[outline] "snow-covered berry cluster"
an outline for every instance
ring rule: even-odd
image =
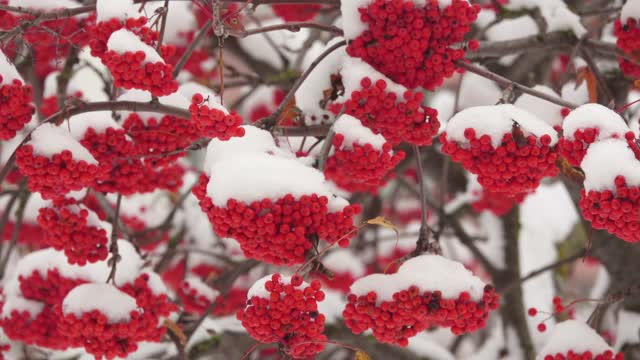
[[[18,78],[11,79],[10,75],[0,73],[0,140],[9,140],[16,136],[17,132],[23,129],[26,124],[30,121],[35,110],[32,104],[33,96],[33,91],[30,85],[26,85]],[[0,52],[0,58],[6,56]],[[6,60],[2,59],[0,63]]]
[[[615,112],[599,104],[585,104],[570,112],[562,124],[563,134],[558,143],[559,154],[568,160],[569,164],[579,167],[590,145],[597,141],[613,138],[633,140],[635,136],[622,117]]]
[[[237,316],[251,337],[263,343],[278,343],[289,356],[296,359],[310,358],[324,349],[327,337],[323,334],[324,330],[325,316],[318,312],[318,302],[324,300],[325,296],[319,281],[312,281],[310,285],[304,282],[301,276],[297,275],[286,277],[279,274],[274,274],[257,281],[249,290],[247,304],[243,310],[238,311]]]
[[[128,18],[124,20],[113,18],[103,21],[98,21],[93,25],[88,28],[91,40],[88,42],[91,50],[91,55],[102,59],[108,50],[108,41],[112,34],[118,30],[125,29],[134,33],[146,44],[151,45],[158,39],[158,33],[146,26],[148,19],[143,16],[135,18]]]
[[[290,4],[273,4],[272,7],[274,14],[286,21],[307,21],[313,19],[319,12],[323,5],[313,4],[298,5]]]
[[[546,344],[540,351],[535,360],[624,360],[624,354],[615,352],[598,333],[585,323],[575,320],[567,320],[556,325]]]
[[[213,99],[205,99],[202,94],[195,94],[192,99],[192,103],[189,108],[192,120],[199,131],[201,136],[209,138],[217,138],[221,140],[226,140],[235,136],[239,137],[244,135],[244,128],[240,127],[242,124],[242,118],[237,114],[228,112],[222,105],[218,104]]]
[[[375,338],[381,342],[407,346],[409,338],[432,326],[449,328],[456,335],[475,331],[485,326],[489,312],[498,308],[499,296],[492,286],[483,283],[460,264],[436,255],[423,255],[409,260],[401,266],[395,275],[375,274],[358,279],[352,286],[343,315],[347,326],[357,335],[371,328]]]
[[[394,153],[391,144],[381,135],[376,135],[363,125],[355,118],[348,115],[342,115],[334,124],[333,130],[335,134],[333,141],[334,153],[326,159],[325,175],[328,179],[334,182],[340,187],[348,191],[376,192],[393,175],[391,171],[405,156],[404,152],[400,151]]]
[[[331,104],[331,108],[338,114],[343,105],[345,113],[359,119],[363,125],[371,129],[374,133],[383,135],[385,139],[394,145],[404,142],[422,146],[430,145],[440,126],[436,110],[421,105],[424,99],[423,93],[418,91],[411,91],[393,82],[358,59],[348,58],[344,60],[342,80],[345,89],[344,98],[339,98],[335,104]]]
[[[355,23],[349,26],[345,20],[345,36],[351,40],[347,48],[348,55],[362,59],[393,80],[409,88],[422,87],[429,90],[441,85],[444,79],[450,77],[456,70],[455,61],[463,59],[465,55],[464,49],[453,46],[461,42],[480,11],[480,7],[463,0],[453,0],[441,8],[438,0],[426,0],[422,6],[413,1],[374,0],[363,3],[347,3],[342,5],[343,15],[350,14],[349,21]]]
[[[107,232],[96,215],[88,209],[81,205],[65,205],[61,206],[44,207],[39,210],[38,222],[46,232],[45,242],[54,249],[64,251],[70,264],[84,265],[88,262],[93,263],[106,259],[108,254],[108,236]]]
[[[441,135],[442,151],[455,161],[461,163],[469,172],[478,175],[478,181],[486,191],[504,193],[512,196],[533,191],[538,187],[542,178],[559,174],[556,165],[557,153],[556,146],[557,138],[553,128],[529,113],[508,104],[468,108],[458,113],[449,121],[446,131]]]
[[[91,186],[96,179],[103,177],[107,174],[110,168],[108,164],[98,163],[94,157],[65,130],[52,124],[43,124],[34,130],[31,135],[31,140],[16,150],[16,162],[21,174],[28,177],[28,185],[30,190],[41,193],[44,199],[60,198],[70,191],[77,191],[85,187]]]

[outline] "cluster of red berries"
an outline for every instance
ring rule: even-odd
[[[158,40],[159,34],[155,31],[146,26],[147,22],[147,17],[140,17],[138,18],[129,18],[125,21],[115,18],[105,21],[98,22],[94,25],[89,27],[89,31],[90,39],[89,44],[91,51],[91,55],[102,59],[108,50],[107,44],[110,37],[113,33],[123,28],[128,30],[137,35],[139,39],[148,45],[152,45]]]
[[[543,360],[624,360],[624,354],[618,352],[617,354],[610,350],[607,350],[600,354],[595,354],[590,351],[586,351],[581,353],[570,350],[565,354],[563,353],[558,353],[554,355],[548,354],[544,356]]]
[[[172,78],[173,66],[162,61],[150,62],[145,62],[146,54],[142,51],[133,52],[129,51],[121,54],[111,50],[105,53],[102,60],[113,76],[115,86],[121,87],[125,89],[138,89],[148,91],[155,96],[162,96],[171,94],[177,91],[178,87],[178,82]]]
[[[23,84],[20,80],[16,79],[9,83],[4,83],[2,75],[0,75],[0,140],[9,140],[16,136],[17,132],[23,129],[26,124],[29,123],[35,110],[34,106],[31,103],[33,99],[33,91],[30,85]]]
[[[24,298],[44,303],[50,306],[59,305],[71,290],[77,286],[87,282],[80,279],[68,278],[61,274],[59,269],[48,269],[45,277],[38,271],[34,271],[29,275],[18,275],[20,291]]]
[[[378,80],[374,85],[370,79],[365,77],[361,81],[362,88],[349,94],[349,99],[344,103],[345,113],[359,119],[363,125],[371,129],[374,133],[383,135],[385,139],[394,145],[404,141],[416,145],[423,146],[432,144],[432,139],[438,132],[440,124],[437,118],[437,110],[420,105],[425,97],[421,92],[405,91],[403,98],[399,100],[396,93],[388,90],[386,81]],[[334,104],[331,108],[337,112],[342,105]]]
[[[428,328],[434,326],[450,328],[453,334],[458,335],[468,332],[472,332],[484,327],[490,311],[497,309],[499,302],[499,296],[491,285],[486,285],[482,299],[478,301],[472,301],[468,292],[462,292],[457,299],[444,299],[439,291],[429,291],[421,292],[416,286],[394,293],[391,301],[377,302],[377,294],[373,292],[360,296],[353,294],[348,294],[348,302],[343,313],[346,325],[357,335],[370,328],[375,338],[380,342],[408,346],[408,339]]]
[[[614,33],[617,38],[617,46],[632,58],[637,59],[640,55],[640,27],[637,19],[630,18],[624,23],[619,19],[614,22]],[[619,57],[619,64],[622,71],[626,74],[635,78],[640,77],[640,67],[632,62],[622,57]]]
[[[345,138],[343,134],[337,133],[332,141],[336,152],[326,159],[326,166],[324,171],[326,178],[334,182],[340,187],[348,191],[355,192],[370,192],[375,193],[382,186],[386,183],[389,178],[393,176],[391,172],[394,167],[405,157],[405,153],[401,151],[393,152],[391,143],[386,142],[381,149],[376,149],[370,143],[362,144],[353,143],[350,147],[343,146]]]
[[[253,296],[247,300],[247,305],[245,309],[238,311],[237,316],[251,337],[263,343],[278,343],[290,357],[297,359],[304,359],[315,355],[324,349],[327,338],[323,333],[324,329],[325,316],[318,312],[317,302],[322,301],[325,295],[321,288],[321,284],[316,280],[309,285],[304,283],[301,276],[297,275],[292,276],[289,283],[279,274],[273,274],[270,280],[264,282],[264,288],[268,293],[267,297]],[[260,282],[254,287],[263,284]]]
[[[200,138],[199,131],[189,120],[169,115],[163,115],[159,118],[153,117],[143,120],[138,113],[131,113],[124,121],[123,126],[129,136],[133,138],[138,148],[137,153],[142,156],[146,156],[145,162],[155,165],[153,166],[171,164],[177,159],[185,155],[185,152],[171,154],[187,147]]]
[[[232,238],[238,241],[245,256],[272,264],[281,265],[290,265],[303,263],[309,250],[313,248],[314,235],[330,243],[338,241],[340,246],[347,246],[349,240],[356,233],[352,217],[360,212],[360,205],[348,205],[341,211],[329,213],[327,197],[314,194],[302,196],[297,201],[291,194],[274,201],[267,198],[247,204],[231,198],[224,207],[215,206],[210,198],[206,197],[200,201],[201,208],[208,216],[218,236]]]
[[[59,106],[58,99],[57,95],[53,95],[44,98],[40,107],[40,112],[44,118],[47,118],[59,111]],[[82,91],[78,91],[74,93],[66,96],[66,100],[75,99],[82,99]]]
[[[144,341],[160,342],[164,333],[163,329],[156,326],[158,321],[157,317],[147,312],[135,310],[130,313],[130,319],[125,322],[110,323],[108,317],[97,310],[93,310],[80,315],[60,313],[59,331],[67,337],[73,343],[81,344],[87,352],[93,355],[98,359],[106,358],[111,359],[118,357],[126,358],[128,354],[137,350],[137,342]]]
[[[596,127],[597,128],[591,128],[577,129],[573,135],[573,139],[566,138],[566,134],[558,140],[558,145],[559,155],[567,159],[568,162],[573,166],[579,166],[587,152],[589,145],[599,140],[599,135],[600,129]],[[618,138],[622,136],[628,141],[634,140],[635,136],[631,130],[624,134],[612,134],[611,138]]]
[[[533,135],[525,136],[519,128],[514,128],[513,133],[504,134],[500,145],[494,149],[490,135],[485,134],[477,138],[474,128],[468,128],[463,132],[468,144],[459,144],[455,141],[448,141],[446,132],[441,135],[442,151],[455,161],[461,163],[469,172],[478,175],[478,181],[486,191],[501,193],[516,196],[533,191],[538,187],[542,178],[549,176],[555,176],[559,173],[556,164],[557,155],[556,147],[550,146],[552,139],[548,134],[542,135],[539,139]]]
[[[208,296],[200,291],[199,291],[198,287],[193,285],[192,281],[200,281],[197,279],[188,279],[183,281],[177,292],[177,295],[181,300],[184,310],[190,313],[203,314],[210,305],[212,300],[211,296]],[[198,285],[208,287],[203,281]],[[217,295],[217,291],[210,289],[212,293]],[[216,302],[218,298],[216,295]]]
[[[195,94],[192,98],[192,103],[189,108],[192,120],[199,131],[201,136],[209,138],[216,138],[224,141],[234,137],[242,137],[246,131],[240,127],[243,122],[241,116],[235,113],[228,114],[220,109],[213,107],[206,106],[204,97],[200,94]]]
[[[508,213],[515,206],[523,202],[527,194],[517,194],[512,196],[506,195],[503,193],[489,192],[481,189],[478,199],[474,201],[470,204],[473,210],[477,212],[481,212],[486,210],[490,211],[497,216],[502,216]]]
[[[635,242],[639,241],[638,234],[640,230],[640,220],[637,215],[640,211],[640,187],[636,186],[627,186],[625,176],[617,176],[615,179],[615,191],[606,190],[600,191],[582,189],[579,205],[584,218],[592,224],[593,228],[605,230],[623,240],[630,242]]]
[[[273,12],[279,17],[286,21],[307,21],[312,19],[318,14],[322,7],[323,6],[315,4],[301,5],[295,5],[279,4],[277,5],[272,5]]]
[[[49,158],[35,153],[33,146],[29,144],[25,144],[17,149],[16,154],[16,163],[20,171],[23,175],[28,177],[28,186],[31,191],[39,192],[44,199],[53,199],[58,198],[71,191],[78,191],[85,187],[91,186],[96,179],[103,177],[109,172],[109,165],[104,163],[94,164],[90,164],[83,160],[75,160],[70,150],[63,150],[61,153],[55,154]]]
[[[63,250],[70,264],[85,265],[87,262],[92,263],[106,259],[108,255],[108,242],[107,233],[105,229],[96,224],[91,224],[89,220],[89,210],[85,208],[73,205],[59,207],[55,206],[50,207],[46,207],[39,209],[38,222],[46,232],[45,242],[50,246],[57,250]],[[94,216],[96,220],[98,216]]]
[[[120,287],[120,290],[132,297],[135,298],[137,306],[143,310],[147,314],[149,314],[156,318],[156,320],[153,326],[156,327],[155,331],[160,331],[164,335],[164,330],[159,323],[160,319],[168,316],[178,310],[177,305],[173,303],[166,293],[156,293],[151,285],[148,284],[152,281],[158,282],[162,281],[157,274],[144,272],[137,277],[132,283],[127,283]],[[151,276],[157,277],[151,280]]]
[[[356,279],[351,273],[347,272],[342,272],[340,273],[334,272],[331,278],[322,273],[313,274],[320,280],[325,284],[327,288],[338,290],[345,293],[349,292],[350,287]]]
[[[427,0],[423,7],[417,7],[413,1],[393,0],[376,0],[365,8],[359,8],[360,20],[369,27],[348,45],[347,53],[351,56],[360,58],[393,80],[409,88],[421,86],[429,91],[441,85],[444,79],[450,77],[456,70],[455,61],[463,59],[466,51],[451,46],[461,42],[481,9],[477,4],[472,5],[465,0],[452,0],[450,5],[441,10],[437,0]],[[478,45],[474,41],[473,49]]]

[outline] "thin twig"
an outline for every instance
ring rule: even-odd
[[[110,281],[116,286],[116,282],[115,280],[117,264],[120,261],[120,257],[118,249],[118,241],[119,218],[122,198],[122,194],[118,192],[115,211],[112,221],[112,228],[110,249],[111,257],[109,261],[111,266],[111,270],[108,277],[106,281],[108,284]]]
[[[23,179],[20,189],[19,203],[16,212],[16,219],[12,235],[9,246],[4,257],[0,266],[0,278],[1,280],[4,276],[6,269],[8,263],[12,253],[17,243],[24,217],[24,212],[31,193],[26,190],[26,183]]]
[[[156,49],[158,53],[161,53],[161,49],[166,29],[166,24],[168,16],[169,6],[169,0],[165,0],[164,7],[163,5],[162,11],[163,11],[160,30],[159,32],[159,36]]]
[[[292,32],[299,32],[303,28],[308,28],[315,29],[328,32],[338,36],[343,36],[343,30],[335,26],[330,25],[326,25],[318,23],[308,22],[290,22],[292,23],[279,24],[261,27],[242,31],[243,32],[230,32],[230,35],[241,38],[243,38],[254,35],[273,31],[284,30]]]
[[[199,31],[193,40],[189,45],[177,63],[174,68],[173,75],[174,78],[177,77],[180,72],[186,64],[189,58],[205,37],[208,32],[211,28],[213,21],[212,19],[209,19]]]

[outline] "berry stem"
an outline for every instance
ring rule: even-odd
[[[23,180],[20,185],[19,192],[18,191],[19,202],[18,207],[15,214],[16,218],[15,224],[9,246],[7,250],[5,255],[0,264],[0,279],[4,278],[5,271],[10,258],[14,248],[15,248],[21,228],[23,222],[25,209],[28,201],[31,194],[26,188],[26,180]],[[0,256],[2,255],[0,252]]]
[[[118,192],[117,198],[115,212],[113,216],[112,223],[112,228],[110,250],[112,256],[109,262],[111,262],[111,270],[106,282],[113,281],[111,282],[116,286],[115,279],[117,263],[119,260],[118,245],[117,241],[118,237],[119,219],[120,210],[121,206],[122,194]]]

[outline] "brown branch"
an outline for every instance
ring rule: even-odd
[[[166,29],[166,24],[168,15],[169,7],[169,0],[165,0],[164,5],[161,9],[162,9],[162,18],[160,27],[159,36],[157,44],[156,49],[158,53],[161,53],[161,48],[163,41]]]
[[[89,5],[65,9],[62,9],[53,11],[49,10],[45,10],[41,11],[19,6],[14,6],[4,5],[0,4],[0,10],[28,15],[38,18],[39,21],[67,18],[77,15],[91,12],[96,10],[96,5]]]
[[[468,62],[462,61],[456,61],[456,65],[470,72],[486,78],[495,82],[503,86],[509,87],[510,86],[522,92],[558,105],[572,109],[576,109],[577,105],[557,97],[546,94],[523,85],[508,79],[500,75]]]
[[[112,228],[110,249],[111,257],[108,261],[111,266],[111,270],[108,277],[106,281],[108,283],[111,281],[115,286],[116,284],[115,278],[116,272],[117,264],[120,260],[120,257],[118,249],[118,232],[120,220],[119,216],[120,212],[122,198],[122,194],[118,192],[117,198],[115,212],[113,216],[112,223]]]
[[[566,32],[554,32],[543,35],[545,36],[535,35],[511,40],[499,41],[479,41],[480,47],[474,51],[468,51],[466,55],[466,59],[474,59],[494,57],[501,57],[507,55],[525,52],[545,50],[561,48],[568,48],[573,46],[579,41],[574,35]]]
[[[279,24],[268,26],[247,30],[240,32],[231,32],[230,35],[242,38],[262,33],[281,30],[286,30],[292,32],[299,32],[303,28],[309,28],[316,29],[328,32],[338,36],[343,36],[343,30],[335,26],[309,22],[290,22],[292,23]]]
[[[193,40],[189,45],[179,60],[174,68],[173,75],[174,78],[178,76],[179,72],[183,69],[191,55],[199,45],[206,35],[211,28],[213,23],[213,19],[209,19],[199,31]]]

